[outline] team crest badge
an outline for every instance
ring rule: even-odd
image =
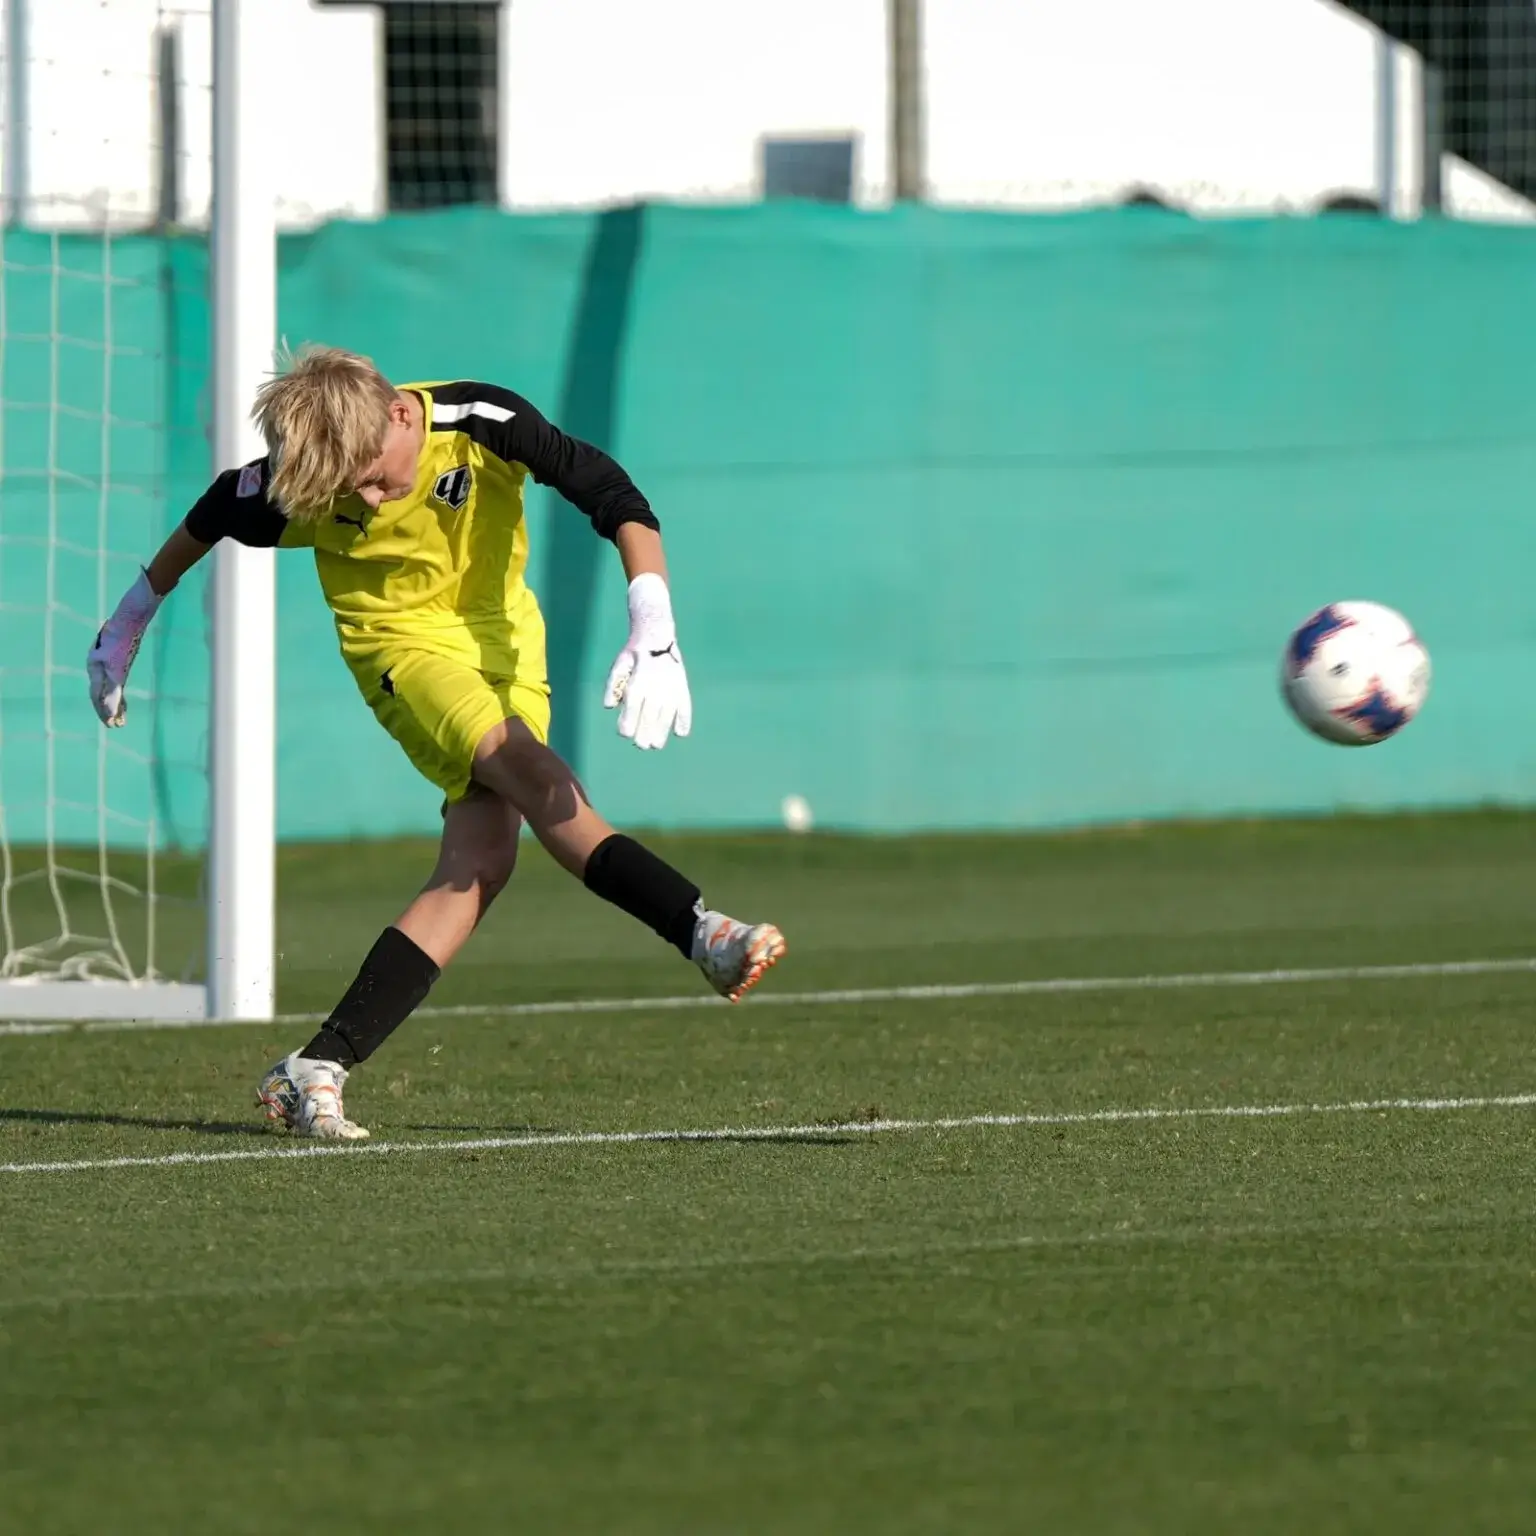
[[[262,478],[260,461],[256,461],[243,466],[239,474],[236,487],[236,497],[247,498],[259,494],[262,488]]]
[[[432,497],[456,511],[462,509],[468,500],[471,487],[471,469],[466,465],[460,465],[444,473],[437,478],[433,486]]]

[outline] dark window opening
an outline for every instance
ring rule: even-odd
[[[810,139],[764,138],[760,142],[764,198],[801,198],[847,204],[853,198],[854,140],[850,137],[823,137]]]
[[[402,0],[382,6],[384,40],[387,201],[391,210],[426,209],[467,203],[494,204],[499,201],[499,79],[500,69],[499,2],[442,4],[429,0]]]

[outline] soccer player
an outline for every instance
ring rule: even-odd
[[[464,382],[393,385],[366,358],[338,349],[309,346],[260,388],[253,414],[270,452],[253,463],[220,474],[124,596],[88,655],[90,696],[105,726],[124,724],[126,680],[146,627],[180,577],[225,536],[250,546],[311,547],[345,661],[374,716],[445,798],[438,863],[422,891],[374,943],[355,979],[313,1039],[268,1070],[258,1091],[268,1117],[305,1136],[353,1140],[369,1134],[346,1115],[341,1093],[351,1068],[368,1059],[421,1002],[511,877],[525,821],[559,865],[679,949],[728,1000],[739,1000],[786,951],[774,925],[742,923],[705,907],[694,883],[600,817],[569,767],[547,745],[550,711],[543,618],[524,577],[528,553],[522,491],[527,476],[555,488],[616,545],[628,580],[629,636],[608,677],[604,704],[619,708],[618,731],[641,749],[658,749],[691,727],[691,702],[673,615],[658,520],[628,475],[609,455],[558,430],[521,396],[491,384]]]

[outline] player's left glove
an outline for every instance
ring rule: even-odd
[[[606,709],[621,705],[617,731],[642,750],[663,748],[671,734],[686,738],[691,729],[692,706],[685,667],[677,643],[675,622],[666,581],[658,574],[648,573],[636,577],[629,585],[630,636],[610,671],[603,701]]]
[[[125,722],[126,704],[124,695],[127,678],[146,629],[163,599],[154,590],[143,570],[100,631],[87,659],[87,669],[92,702],[101,721],[109,727],[121,727]]]

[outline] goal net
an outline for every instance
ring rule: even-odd
[[[210,47],[209,0],[178,5],[148,0],[6,0],[0,157],[0,761],[0,1016],[192,1018],[204,1014],[205,858],[208,818],[208,638],[202,579],[189,579],[152,625],[131,677],[126,729],[104,731],[89,704],[83,660],[99,625],[206,479],[209,446],[198,417],[208,349],[202,242],[178,237],[178,225],[207,223]]]

